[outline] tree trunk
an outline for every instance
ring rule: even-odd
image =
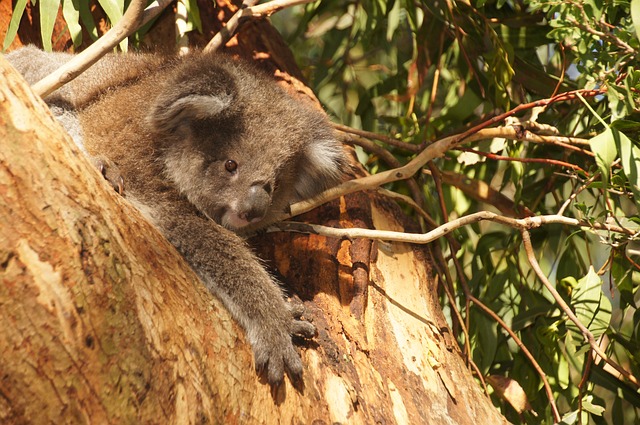
[[[505,422],[472,377],[445,322],[436,295],[436,287],[426,251],[404,244],[333,240],[314,235],[270,234],[255,242],[261,255],[290,292],[301,298],[320,334],[302,347],[304,388],[298,392],[288,381],[275,393],[255,374],[250,348],[242,331],[218,301],[208,293],[173,247],[124,199],[115,193],[66,136],[44,106],[0,55],[0,318],[0,421],[4,423],[140,423],[181,424],[185,423],[406,424],[431,423],[496,424]],[[317,223],[339,226],[404,230],[398,206],[373,194],[363,193],[343,198],[305,216]]]

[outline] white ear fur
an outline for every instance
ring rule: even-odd
[[[224,94],[219,96],[205,95],[191,95],[181,97],[169,105],[160,102],[152,109],[152,113],[148,117],[149,122],[154,129],[159,132],[167,132],[175,129],[190,119],[202,119],[215,116],[228,108],[232,101],[232,96]]]
[[[309,144],[305,149],[304,156],[301,162],[300,174],[295,184],[295,188],[296,192],[301,199],[309,198],[336,184],[340,181],[343,170],[344,155],[340,143],[335,140],[330,139],[328,140],[319,140]]]

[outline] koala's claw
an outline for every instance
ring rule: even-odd
[[[300,310],[297,306],[294,308],[287,304],[288,309],[292,317],[292,319],[288,326],[288,331],[270,335],[266,334],[253,344],[256,370],[259,375],[266,377],[267,382],[273,387],[279,386],[282,382],[285,373],[288,375],[295,388],[300,388],[302,380],[303,365],[300,356],[293,344],[291,337],[293,335],[307,338],[311,338],[317,334],[315,326],[307,321],[298,319],[302,316],[304,309]]]
[[[301,319],[305,312],[305,306],[299,299],[291,299],[286,304],[287,308],[293,319],[290,330],[290,334],[293,335],[305,338],[312,338],[317,335],[317,331],[314,325],[307,320],[303,320]]]
[[[301,378],[303,368],[301,359],[293,345],[290,336],[283,334],[279,341],[272,341],[268,343],[263,341],[255,346],[254,350],[256,369],[258,374],[265,377],[268,383],[272,386],[276,386],[281,385],[285,371],[292,380]]]
[[[123,196],[125,188],[124,185],[124,179],[119,170],[112,162],[103,158],[97,157],[92,159],[96,167],[104,178],[114,189],[118,193]]]
[[[291,334],[294,335],[306,338],[312,338],[317,335],[317,331],[314,325],[306,321],[302,320],[294,320],[292,324]]]
[[[286,304],[287,308],[294,319],[298,319],[304,314],[305,310],[304,304],[300,301],[297,299],[290,299]]]

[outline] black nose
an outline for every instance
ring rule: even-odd
[[[261,220],[266,214],[271,204],[271,199],[270,192],[271,186],[268,184],[255,184],[250,187],[246,194],[246,198],[238,205],[238,216],[242,219],[248,222],[253,222]]]

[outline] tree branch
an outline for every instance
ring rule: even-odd
[[[521,340],[499,316],[483,303],[468,292],[467,296],[472,302],[500,325],[509,335],[532,365],[542,380],[545,391],[551,407],[555,423],[560,423],[561,417],[553,396],[553,392],[544,372],[529,350]]]
[[[521,232],[524,246],[527,257],[531,266],[540,280],[553,297],[556,302],[561,308],[570,320],[578,327],[586,341],[588,342],[594,352],[621,374],[637,387],[640,388],[640,383],[633,375],[609,358],[600,347],[595,339],[594,335],[584,326],[573,312],[568,304],[564,300],[549,281],[542,270],[537,261],[530,238],[529,232],[523,229]]]
[[[132,0],[121,20],[99,39],[85,50],[74,57],[68,62],[32,86],[33,91],[43,98],[70,81],[74,79],[116,46],[120,42],[158,14],[169,4],[171,0],[158,0],[145,9],[146,0]]]
[[[272,224],[267,228],[267,232],[286,231],[320,235],[340,239],[354,239],[363,238],[393,242],[400,242],[418,244],[426,244],[432,242],[461,227],[481,221],[490,221],[516,228],[520,230],[526,230],[540,227],[545,224],[558,224],[585,227],[597,230],[604,230],[634,236],[638,234],[632,230],[621,227],[603,223],[592,223],[573,218],[556,215],[549,215],[529,217],[518,219],[506,217],[487,211],[480,211],[448,222],[426,233],[406,233],[393,231],[375,230],[360,228],[347,228],[343,229],[305,223],[286,221]]]
[[[289,214],[283,214],[273,221],[283,220],[307,212],[316,207],[341,196],[363,190],[371,189],[389,183],[410,178],[428,162],[443,155],[456,146],[481,140],[499,137],[510,139],[520,139],[526,135],[531,140],[550,140],[551,136],[538,136],[526,131],[522,135],[520,130],[513,127],[485,128],[491,124],[499,121],[521,110],[535,106],[543,105],[563,100],[573,99],[577,98],[577,92],[563,93],[553,98],[518,106],[512,110],[477,126],[461,134],[446,137],[429,145],[412,160],[408,163],[400,167],[373,175],[349,181],[328,190],[309,200],[302,201],[292,205]],[[596,90],[587,90],[582,94],[595,95],[602,91]],[[582,139],[565,138],[565,141],[572,141],[582,144]],[[246,230],[251,233],[251,228]]]
[[[203,50],[206,52],[218,50],[221,47],[235,34],[243,18],[260,18],[265,17],[285,8],[301,4],[311,3],[314,0],[275,0],[259,5],[255,5],[258,0],[244,0],[240,9],[228,20],[226,24],[209,42]]]

